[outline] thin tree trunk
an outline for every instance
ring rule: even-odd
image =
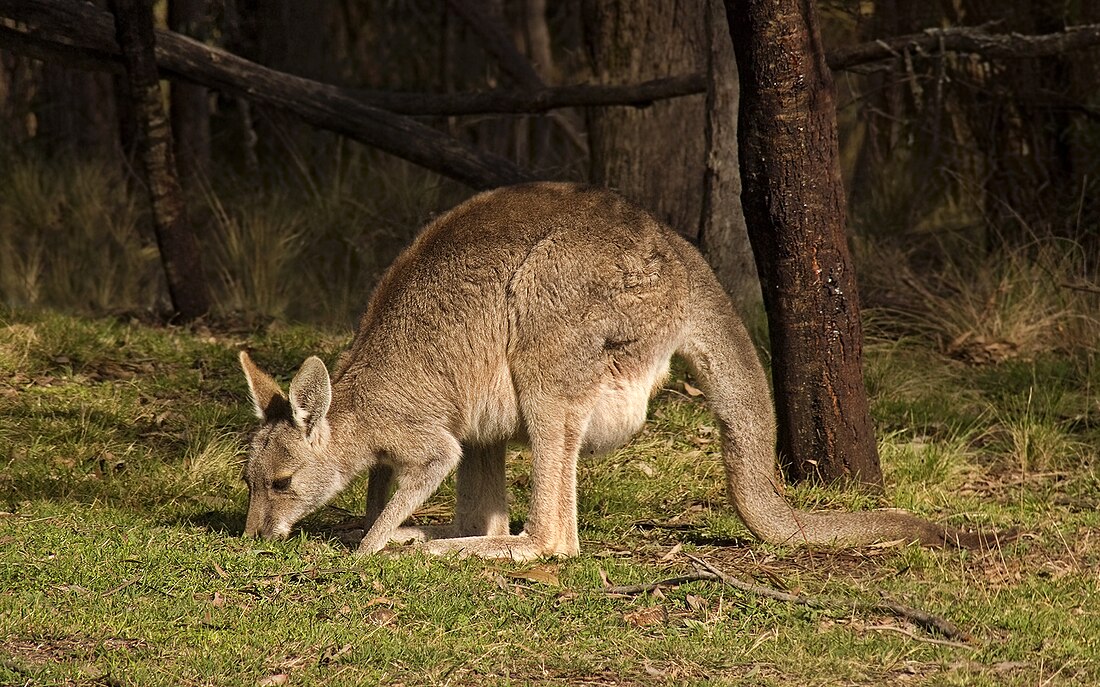
[[[826,481],[854,480],[871,487],[881,487],[882,478],[862,374],[862,337],[855,277],[845,237],[845,200],[840,170],[831,74],[825,61],[812,0],[725,0],[729,29],[733,39],[741,85],[739,144],[744,210],[761,279],[769,322],[781,460],[791,480],[817,477]]]
[[[150,194],[155,232],[173,306],[180,320],[190,321],[208,312],[210,301],[207,285],[203,277],[199,246],[187,222],[186,208],[175,167],[170,126],[163,108],[154,52],[154,38],[152,10],[143,0],[111,0],[110,7],[115,16],[116,36],[125,63],[130,103],[137,126],[140,164]]]
[[[761,302],[760,285],[741,204],[741,182],[737,151],[737,115],[739,104],[738,76],[722,0],[707,0],[709,16],[707,24],[708,63],[707,67],[708,81],[706,112],[706,147],[703,198],[698,240],[699,246],[724,287],[744,315],[757,312]]]
[[[206,87],[178,81],[171,84],[171,123],[180,174],[185,184],[189,184],[196,180],[206,179],[209,175],[211,154],[209,95]],[[206,20],[206,0],[169,0],[169,29],[202,40],[206,32],[203,27]]]

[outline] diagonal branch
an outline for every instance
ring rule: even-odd
[[[483,0],[446,0],[448,7],[462,18],[470,28],[482,38],[486,51],[495,57],[503,70],[516,84],[527,89],[538,89],[545,86],[541,78],[524,55],[518,50],[508,34],[507,28],[500,19],[489,12]]]
[[[560,108],[622,105],[638,107],[645,107],[656,101],[706,92],[706,77],[702,72],[656,79],[630,85],[600,85],[586,84],[519,90],[498,90],[452,94],[408,93],[385,91],[358,91],[358,96],[376,106],[398,113],[413,115],[441,115],[445,116],[496,113],[525,114],[538,113]]]

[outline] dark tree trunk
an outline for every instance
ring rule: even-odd
[[[588,110],[590,181],[616,189],[629,198],[649,208],[683,235],[695,240],[700,224],[705,154],[705,97],[700,95],[655,104],[645,109],[609,107]],[[707,15],[705,2],[680,3],[667,0],[642,4],[633,0],[583,0],[584,30],[596,83],[627,83],[703,71],[706,61],[705,19]]]
[[[37,135],[56,149],[67,148],[83,154],[109,155],[118,151],[119,147],[115,113],[117,109],[111,75],[72,70],[56,64],[45,63],[41,70],[42,103],[37,112]]]
[[[744,315],[758,313],[761,300],[760,284],[750,244],[741,203],[741,182],[737,151],[737,114],[739,103],[738,76],[722,0],[707,0],[709,16],[706,26],[708,50],[705,142],[706,146],[702,212],[699,227],[698,244],[722,284]]]
[[[862,374],[862,336],[855,278],[845,236],[845,201],[840,171],[831,75],[825,61],[812,0],[726,0],[727,15],[737,60],[741,86],[739,144],[744,210],[762,284],[770,331],[781,460],[792,481],[815,477],[828,481],[853,481],[880,488],[882,479]]]
[[[155,232],[173,306],[180,320],[191,321],[209,311],[210,300],[207,285],[203,276],[199,245],[187,222],[186,209],[174,162],[170,127],[163,108],[154,51],[154,33],[151,7],[141,0],[111,0],[110,7],[115,16],[116,36],[125,64],[130,102],[137,128],[140,165],[150,194]]]
[[[211,153],[209,97],[206,87],[178,81],[171,84],[171,123],[180,174],[185,184],[209,177]],[[206,0],[170,0],[168,20],[170,29],[201,41],[207,34]]]

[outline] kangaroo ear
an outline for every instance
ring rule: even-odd
[[[269,375],[261,370],[251,359],[247,352],[242,350],[239,355],[240,363],[247,380],[256,415],[264,422],[279,417],[285,417],[289,415],[290,407],[277,382]]]
[[[330,406],[332,389],[328,370],[320,358],[313,356],[306,360],[291,382],[289,399],[295,423],[309,435],[313,435],[315,430],[325,424],[325,416]]]

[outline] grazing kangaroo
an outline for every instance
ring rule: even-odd
[[[979,546],[981,536],[944,528],[901,511],[814,513],[795,510],[782,498],[776,475],[774,415],[767,380],[749,337],[722,288],[698,251],[665,225],[612,192],[569,184],[539,183],[484,192],[436,219],[395,262],[377,287],[354,338],[331,377],[319,357],[308,358],[290,384],[289,396],[242,351],[240,358],[262,427],[254,437],[244,476],[250,492],[245,534],[286,537],[292,525],[369,470],[367,512],[359,552],[371,554],[393,541],[420,540],[428,551],[521,559],[579,553],[576,466],[579,455],[607,451],[624,443],[644,425],[648,400],[668,374],[671,355],[678,354],[688,362],[720,424],[727,491],[738,514],[753,533],[767,542],[850,545],[902,539],[929,545]],[[509,535],[504,462],[506,442],[515,437],[529,442],[533,460],[529,514],[523,533]],[[453,524],[433,529],[401,526],[457,467],[457,504]]]

